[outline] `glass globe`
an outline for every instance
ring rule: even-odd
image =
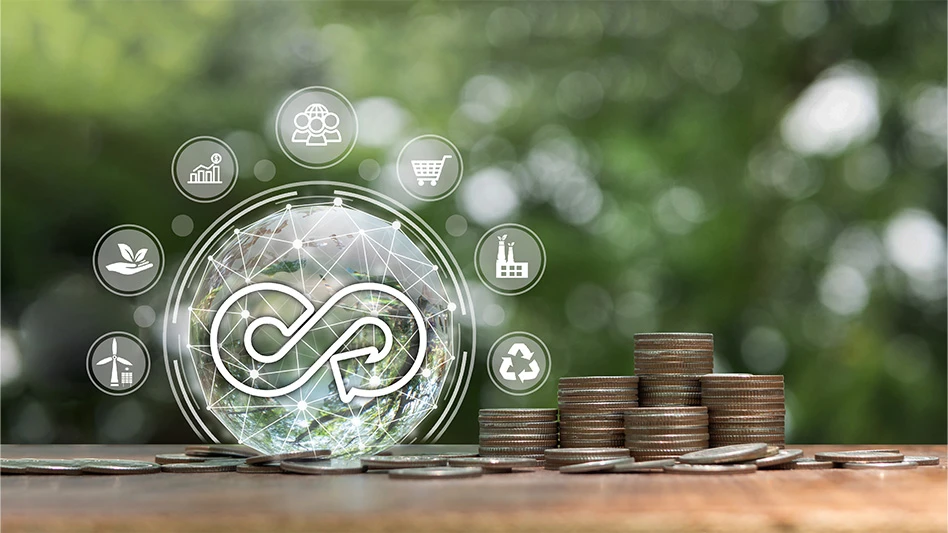
[[[373,452],[404,440],[436,407],[452,358],[452,310],[439,270],[395,223],[337,203],[289,207],[234,231],[214,247],[191,304],[188,348],[209,410],[239,441],[267,454],[328,448],[338,455]],[[238,297],[234,304],[223,310],[222,303],[241,288],[265,282],[278,283],[298,292],[318,310],[331,296],[354,284],[370,282],[386,285],[406,296],[423,318],[426,341],[421,351],[418,323],[404,302],[383,291],[360,291],[344,296],[277,361],[263,363],[251,356],[244,340],[248,327],[262,317],[273,317],[289,326],[306,310],[298,299],[280,292],[262,291]],[[391,328],[391,352],[378,363],[361,356],[337,360],[344,388],[378,392],[417,370],[398,390],[379,396],[356,396],[346,403],[340,393],[331,364],[323,364],[307,379],[301,379],[353,323],[364,317],[377,317]],[[220,312],[217,347],[223,367],[244,386],[266,391],[301,383],[298,388],[273,398],[248,394],[226,380],[211,354],[211,324]],[[289,342],[276,326],[266,325],[253,329],[249,340],[258,354],[273,355]],[[384,332],[373,326],[360,327],[336,351],[347,352],[384,345]],[[424,357],[420,367],[413,366],[419,353]]]

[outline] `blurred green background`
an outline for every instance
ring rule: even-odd
[[[490,3],[2,2],[2,151],[0,388],[3,443],[183,442],[196,440],[173,401],[160,354],[161,316],[172,272],[201,229],[239,200],[269,187],[301,180],[336,180],[369,186],[408,203],[392,172],[403,143],[421,133],[440,133],[457,144],[465,158],[465,181],[448,200],[412,206],[446,239],[468,276],[478,312],[479,359],[467,400],[444,442],[474,442],[479,406],[554,406],[558,376],[632,373],[632,333],[648,331],[707,331],[716,334],[716,370],[786,374],[789,443],[942,443],[946,441],[946,8],[944,2],[808,2]],[[360,143],[342,163],[326,171],[309,171],[285,159],[272,137],[274,113],[287,93],[309,85],[331,85],[354,102],[360,118]],[[522,296],[500,298],[482,287],[473,271],[473,248],[485,229],[508,220],[526,224],[544,239],[549,263],[541,284]],[[93,247],[104,231],[123,222],[144,225],[161,238],[169,262],[161,285],[136,299],[114,296],[99,285],[90,269]],[[238,154],[242,178],[227,198],[212,204],[196,204],[179,195],[170,176],[170,160],[181,143],[199,134],[224,138]],[[489,382],[482,363],[493,340],[514,329],[541,336],[554,354],[552,377],[540,392],[523,399],[503,395]],[[142,390],[121,399],[98,393],[85,374],[86,353],[94,338],[114,329],[133,332],[149,344],[154,369]],[[172,233],[171,220],[182,213],[195,220],[195,232],[184,238]],[[141,305],[159,310],[155,324],[145,328],[132,318]],[[464,216],[468,230],[449,235],[444,222],[451,215]]]

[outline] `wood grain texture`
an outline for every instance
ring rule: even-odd
[[[948,526],[948,475],[945,446],[896,446],[908,454],[941,456],[942,465],[905,471],[770,471],[738,476],[707,476],[604,474],[572,476],[542,471],[438,481],[393,480],[380,473],[351,476],[321,476],[218,474],[163,474],[136,476],[3,476],[0,480],[0,525],[4,533],[20,531],[105,532],[210,532],[379,531],[442,532],[505,531],[531,532],[696,531],[945,531]],[[2,457],[107,457],[151,460],[155,454],[179,452],[182,446],[2,446]],[[807,457],[824,450],[884,447],[882,446],[804,446]]]

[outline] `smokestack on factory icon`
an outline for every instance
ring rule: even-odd
[[[514,256],[514,242],[506,243],[507,234],[498,237],[498,249],[496,263],[496,270],[495,274],[497,279],[520,279],[529,277],[529,264],[526,262],[516,262]]]

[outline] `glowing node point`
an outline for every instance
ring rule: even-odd
[[[427,378],[431,376],[431,372],[430,369],[425,368],[421,373],[423,377]]]
[[[338,207],[342,206],[343,202],[341,198],[335,198],[333,201],[333,205],[337,207]]]
[[[379,376],[372,376],[369,381],[370,385],[374,386],[378,386],[379,385],[381,380],[380,380]]]
[[[248,319],[250,315],[249,311],[245,309],[240,312],[240,315],[242,319]]]
[[[374,310],[370,311],[370,315],[373,317],[378,317],[379,315],[379,313],[377,309],[372,309]]]
[[[300,410],[305,410],[308,406],[307,402],[302,400],[297,403],[297,408]]]
[[[257,379],[259,376],[259,371],[256,369],[254,369],[249,372],[249,374],[250,378],[255,379]]]
[[[291,204],[286,204],[285,209],[287,210],[291,210],[292,208]]]
[[[398,230],[400,229],[401,225],[400,221],[394,221],[392,224],[393,229]]]
[[[453,302],[449,302],[447,308],[449,312],[453,312],[457,309],[457,305]]]
[[[295,239],[292,244],[294,249],[301,249],[302,247],[302,241],[299,239]]]
[[[234,230],[234,234],[237,235],[239,235],[240,232],[238,228],[235,228]]]
[[[436,265],[432,265],[432,271],[436,271],[438,270],[438,266]]]
[[[213,256],[208,256],[208,260],[212,262],[214,261],[214,260]]]
[[[352,425],[357,427],[361,426],[362,421],[361,420],[359,417],[354,417],[351,421],[351,423]]]

